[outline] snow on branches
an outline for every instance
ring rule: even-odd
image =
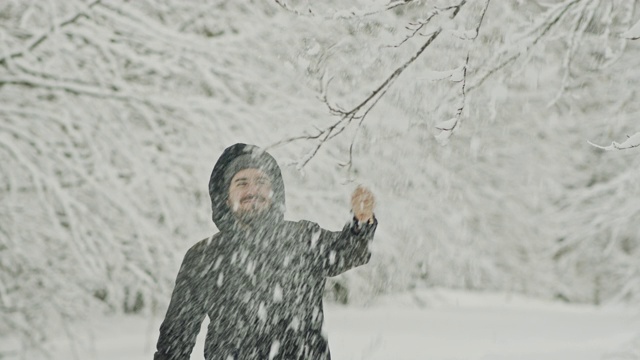
[[[360,18],[373,15],[400,7],[412,3],[416,2],[416,0],[401,0],[391,1],[386,4],[382,4],[374,7],[359,8],[355,6],[347,9],[329,9],[327,12],[320,15],[318,11],[313,10],[310,6],[305,10],[300,10],[290,6],[283,0],[274,0],[276,4],[277,4],[284,9],[299,16],[320,16],[327,19],[334,19],[332,20],[345,19]]]
[[[640,39],[640,21],[639,21],[629,29],[621,34],[620,36],[631,40],[636,40]]]
[[[628,149],[635,148],[640,146],[640,132],[630,136],[624,142],[620,143],[613,141],[611,145],[605,146],[597,145],[589,141],[592,146],[605,150],[609,151],[614,150],[623,150]]]
[[[281,39],[280,21],[269,16],[270,8],[266,5],[255,5],[165,1],[163,5],[115,0],[54,0],[46,2],[0,1],[0,203],[0,333],[18,333],[31,349],[43,343],[51,327],[83,317],[91,311],[137,312],[155,310],[155,304],[165,302],[175,275],[173,270],[185,247],[211,230],[206,180],[216,152],[228,145],[232,134],[243,134],[243,139],[257,143],[271,141],[270,125],[263,119],[296,117],[306,106],[292,107],[290,95],[275,90],[295,86],[282,64],[280,49],[271,45]]]
[[[311,150],[296,163],[299,169],[304,167],[317,153],[320,148],[354,124],[355,130],[349,149],[348,160],[343,164],[350,171],[353,159],[353,149],[359,129],[366,120],[367,116],[385,96],[397,79],[417,60],[422,57],[425,52],[443,32],[462,40],[475,40],[479,31],[491,0],[485,1],[477,16],[477,22],[473,30],[454,30],[453,22],[467,2],[463,0],[454,5],[433,8],[426,13],[424,17],[410,22],[406,29],[410,32],[396,45],[383,45],[383,47],[396,48],[405,45],[408,41],[426,38],[418,47],[416,51],[381,80],[379,85],[372,90],[362,100],[356,100],[354,105],[347,107],[338,104],[330,96],[329,86],[333,77],[329,75],[330,69],[325,69],[321,78],[320,97],[333,116],[339,119],[323,129],[317,129],[315,134],[290,137],[273,144],[270,148],[300,140],[310,140],[316,143]],[[435,139],[444,144],[459,125],[465,102],[465,91],[467,72],[469,61],[469,54],[467,53],[464,65],[450,71],[439,72],[444,76],[440,79],[447,78],[453,82],[461,84],[454,117],[455,123],[449,127],[435,126],[440,132]],[[395,7],[412,3],[411,1],[392,2],[388,6]],[[438,16],[442,18],[439,24],[429,27]],[[369,15],[376,12],[363,12]],[[469,16],[477,15],[472,12]],[[360,13],[353,10],[353,14]]]

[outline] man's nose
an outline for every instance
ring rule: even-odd
[[[259,186],[257,183],[254,183],[252,182],[248,184],[247,189],[247,193],[250,194],[255,194],[258,192]]]

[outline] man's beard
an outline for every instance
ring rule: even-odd
[[[252,206],[248,209],[239,208],[232,211],[235,218],[240,222],[246,225],[251,225],[262,222],[266,220],[271,209],[271,205],[263,207]],[[260,200],[266,201],[266,199],[262,199]]]
[[[268,212],[269,208],[264,209],[259,209],[239,210],[234,213],[234,216],[241,222],[245,224],[249,224],[257,222],[266,219]]]

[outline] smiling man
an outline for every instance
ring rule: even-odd
[[[331,232],[310,221],[293,222],[284,220],[285,204],[284,185],[279,166],[269,154],[252,145],[236,144],[226,149],[215,164],[209,183],[213,220],[220,232],[195,244],[186,254],[179,272],[166,316],[161,326],[154,360],[188,360],[205,314],[210,318],[205,345],[205,360],[261,360],[265,359],[330,360],[327,340],[323,332],[324,319],[322,301],[326,278],[338,275],[350,269],[368,263],[370,256],[369,245],[378,224],[373,214],[374,198],[369,190],[359,186],[354,192],[351,199],[353,217],[341,231]]]
[[[255,220],[255,217],[265,212],[271,205],[271,199],[273,195],[271,188],[271,181],[268,175],[256,168],[249,168],[238,171],[233,177],[230,182],[227,204],[243,225]]]

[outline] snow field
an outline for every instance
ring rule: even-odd
[[[635,341],[640,324],[640,318],[637,310],[621,307],[598,307],[547,302],[514,295],[489,293],[481,294],[447,290],[429,290],[423,292],[385,297],[368,307],[347,307],[330,304],[325,309],[327,330],[334,360],[580,360],[634,360],[634,354],[620,352]],[[62,336],[49,346],[53,360],[81,359],[86,360],[135,360],[152,359],[161,317],[139,317],[94,318],[90,322],[92,331],[85,333],[88,341],[72,350],[69,341]],[[207,322],[205,320],[191,359],[202,359],[204,336]],[[15,353],[6,360],[20,359]],[[9,342],[5,340],[1,349],[7,349]]]

